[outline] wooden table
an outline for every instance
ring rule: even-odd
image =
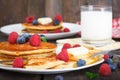
[[[88,79],[85,74],[85,73],[89,71],[90,72],[94,73],[98,73],[98,72],[100,65],[99,63],[99,65],[91,67],[86,69],[80,70],[70,72],[55,74],[34,74],[24,73],[9,71],[0,69],[0,80],[54,80],[54,77],[58,75],[62,75],[64,78],[64,80],[88,80]],[[120,80],[120,69],[115,70],[117,71],[112,72],[111,76],[107,77],[99,76],[100,77],[94,80]],[[0,33],[0,41],[8,40],[7,39],[7,35],[5,35],[2,33]]]

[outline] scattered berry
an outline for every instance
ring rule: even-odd
[[[106,62],[109,58],[109,55],[107,54],[105,54],[104,57],[103,57]]]
[[[17,38],[17,42],[18,44],[22,44],[26,42],[26,40],[24,36],[20,36]]]
[[[62,50],[65,49],[72,48],[71,44],[69,43],[65,43],[62,48]]]
[[[81,32],[79,32],[78,31],[77,36],[81,36]]]
[[[60,23],[62,20],[62,16],[59,14],[55,16],[55,20],[58,20]]]
[[[41,32],[44,34],[47,34],[48,32],[49,31],[45,30]]]
[[[111,71],[115,71],[117,67],[115,64],[109,64],[109,65],[111,69]]]
[[[31,36],[29,41],[30,43],[30,45],[35,46],[39,46],[41,42],[40,36],[37,34],[35,34]]]
[[[16,32],[11,32],[9,36],[8,37],[8,42],[12,44],[16,43],[18,37],[18,33]]]
[[[109,64],[113,64],[113,60],[109,58],[109,59],[105,61]]]
[[[18,68],[23,68],[24,64],[23,59],[24,58],[18,57],[14,59],[13,63],[13,67]]]
[[[80,58],[77,62],[77,66],[79,67],[84,66],[86,65],[86,61],[81,59]]]
[[[32,23],[34,25],[38,25],[38,21],[37,20],[33,20]]]
[[[57,75],[55,78],[55,80],[64,80],[64,77],[60,75]]]
[[[53,23],[55,26],[60,24],[61,23],[57,20],[54,20]]]
[[[112,59],[113,58],[113,54],[107,54],[110,56],[108,57]]]
[[[54,30],[54,33],[61,33],[63,31],[61,29],[58,29]]]
[[[68,28],[64,28],[64,30],[62,31],[66,32],[70,32],[70,29]]]
[[[26,19],[27,24],[28,23],[33,23],[31,22],[35,19],[34,16],[28,16]]]
[[[58,54],[56,58],[60,60],[62,60],[66,62],[68,62],[69,58],[68,54],[66,49],[63,50]]]
[[[100,66],[99,70],[99,74],[103,76],[109,76],[111,74],[111,70],[108,64],[104,63]]]
[[[77,47],[81,47],[80,46],[79,44],[75,44],[74,46],[73,44],[73,48]]]

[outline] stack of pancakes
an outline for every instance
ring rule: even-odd
[[[58,25],[53,25],[53,23],[50,23],[46,25],[38,24],[39,25],[34,25],[31,23],[22,23],[22,26],[25,28],[21,31],[23,32],[34,33],[44,33],[44,31],[47,31],[49,33],[54,33],[54,31],[60,29],[58,30],[63,30],[62,22]]]
[[[72,55],[68,53],[69,57],[69,61],[68,62],[64,62],[66,61],[56,59],[56,56],[54,56],[47,58],[34,58],[28,59],[27,63],[24,67],[24,68],[29,69],[63,69],[70,68],[74,68],[79,67],[77,65],[77,61],[80,59],[82,59],[86,61],[86,65],[89,65],[94,63],[102,59],[103,57],[103,55],[99,55],[91,57],[89,57],[97,52],[99,51],[97,50],[89,50],[88,54],[82,54],[78,56],[73,56],[75,57],[71,56]]]
[[[10,43],[6,41],[7,42],[0,42],[0,60],[12,60],[16,57],[21,57],[25,59],[32,58],[45,58],[57,55],[55,53],[56,45],[52,43],[45,42],[41,42],[41,45],[36,47],[37,46],[32,46],[28,43],[30,42],[27,42],[23,44],[16,44],[18,43],[14,44],[10,44]]]

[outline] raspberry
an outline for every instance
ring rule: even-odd
[[[62,20],[62,16],[59,14],[55,16],[55,20],[57,20],[61,22]]]
[[[11,32],[9,36],[8,37],[8,42],[12,44],[16,43],[17,42],[18,34],[17,32]]]
[[[62,60],[66,62],[68,62],[69,58],[68,54],[66,49],[63,50],[58,54],[56,58],[60,60]]]
[[[13,62],[13,67],[18,68],[23,68],[24,64],[23,58],[19,57],[16,57]]]
[[[65,49],[72,48],[71,44],[67,43],[65,43],[62,48],[62,50]]]
[[[48,32],[49,31],[45,30],[41,32],[44,34],[47,34]]]
[[[111,70],[108,64],[104,63],[100,66],[99,71],[100,75],[105,76],[109,76],[111,74]]]
[[[103,57],[106,62],[109,58],[109,55],[107,54],[105,54],[104,57]]]
[[[31,22],[35,19],[34,16],[28,16],[26,19],[27,24],[28,23],[33,23]]]
[[[59,29],[56,29],[55,31],[54,29],[54,33],[61,33],[63,31]]]
[[[62,31],[66,32],[70,32],[70,29],[68,28],[64,28],[64,30]]]
[[[73,48],[77,47],[81,47],[80,46],[79,44],[75,44],[74,46],[73,44]]]
[[[29,41],[30,43],[30,45],[35,46],[39,46],[41,42],[40,36],[36,34],[35,34],[31,36]]]

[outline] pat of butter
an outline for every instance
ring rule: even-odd
[[[69,55],[70,54],[71,54],[75,56],[84,54],[88,54],[89,50],[86,48],[82,46],[80,47],[79,47],[67,49]]]
[[[52,22],[52,19],[48,17],[43,17],[45,18],[38,18],[38,23],[43,24],[41,25],[45,25],[48,24]]]

